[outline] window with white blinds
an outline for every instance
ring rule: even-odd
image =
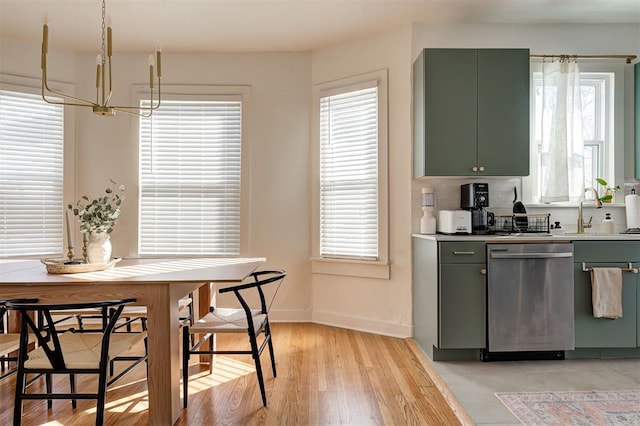
[[[46,104],[39,95],[6,90],[0,90],[0,257],[21,256],[37,256],[59,254],[63,243],[63,189],[64,109],[61,105]]]
[[[242,128],[242,97],[226,97],[219,100],[163,100],[162,105],[151,118],[140,120],[140,138],[139,255],[238,255],[240,251],[241,162]],[[147,107],[150,101],[142,100],[141,107]]]
[[[378,199],[378,93],[377,80],[364,85],[354,86],[326,92],[320,95],[320,256],[325,257],[368,259],[377,259],[379,234]]]

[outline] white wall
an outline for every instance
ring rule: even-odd
[[[312,83],[317,84],[382,69],[388,69],[389,115],[389,247],[391,270],[389,280],[355,278],[342,276],[314,274],[311,278],[313,290],[313,319],[317,322],[399,336],[410,336],[412,332],[411,301],[411,192],[411,73],[410,26],[313,52],[312,58]]]

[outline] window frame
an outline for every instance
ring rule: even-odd
[[[250,158],[249,119],[249,107],[251,95],[251,86],[245,85],[163,85],[162,100],[199,100],[206,101],[226,99],[237,97],[241,99],[241,114],[242,118],[241,125],[241,159],[240,182],[240,244],[238,256],[246,256],[249,250],[249,213],[250,166],[249,162]],[[141,200],[140,187],[140,149],[139,120],[144,118],[137,117],[132,128],[137,145],[136,154],[136,164],[138,168],[136,179],[136,195],[138,202],[135,217],[136,245],[136,254],[140,257],[140,222],[141,216],[140,204]],[[133,85],[133,98],[137,103],[144,99],[149,99],[150,94],[148,88],[143,85]],[[145,257],[153,258],[166,257],[166,254],[144,254]],[[225,257],[224,255],[214,254],[197,254],[201,257]],[[193,256],[188,254],[170,254],[176,258]]]
[[[312,203],[312,273],[384,279],[390,279],[389,253],[388,174],[388,73],[387,69],[383,69],[358,75],[316,84],[312,87]],[[362,84],[377,82],[378,88],[378,238],[378,259],[372,260],[321,257],[320,252],[320,100],[323,95],[342,93],[362,88]]]
[[[604,139],[604,144],[597,143],[600,154],[600,173],[607,181],[622,185],[624,179],[625,155],[624,157],[626,139],[624,122],[625,88],[626,84],[624,64],[620,61],[582,60],[580,64],[581,80],[593,79],[593,75],[609,79],[602,101],[609,115],[604,122],[605,129],[600,129]],[[577,202],[541,203],[537,198],[537,177],[539,169],[538,164],[538,148],[535,138],[535,89],[535,74],[541,72],[542,61],[532,60],[530,74],[531,95],[530,118],[530,175],[522,177],[523,193],[523,199],[528,205],[536,206],[573,207]],[[625,201],[618,196],[613,202],[617,204]],[[602,104],[596,108],[603,108]],[[601,110],[600,114],[605,114]]]
[[[63,106],[63,163],[62,179],[63,183],[62,196],[62,204],[60,214],[60,239],[61,243],[60,251],[49,254],[53,257],[57,256],[62,257],[66,256],[68,246],[66,228],[64,221],[64,213],[66,209],[66,205],[76,199],[75,194],[76,190],[75,178],[76,174],[75,119],[75,107]],[[37,95],[41,95],[41,79],[0,73],[0,89]],[[71,83],[57,80],[49,80],[49,87],[56,91],[75,96],[75,85]],[[72,222],[72,228],[71,233],[74,239],[74,245],[77,254],[78,243],[80,240],[76,222]],[[25,259],[42,258],[43,254],[31,254],[29,255],[19,255],[6,257],[14,259]]]

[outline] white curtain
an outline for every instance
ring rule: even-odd
[[[573,59],[563,59],[563,60],[543,63],[542,112],[541,169],[540,177],[541,202],[579,201],[584,194],[584,146],[582,134],[582,118],[580,94],[580,77],[578,63]]]

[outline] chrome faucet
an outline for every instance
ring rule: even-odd
[[[583,234],[585,229],[592,227],[592,217],[590,217],[589,222],[585,223],[583,217],[583,201],[580,201],[578,208],[578,225],[577,234]],[[589,191],[593,192],[595,198],[596,208],[602,208],[602,203],[596,190],[596,189],[589,187],[585,188],[585,194]]]

